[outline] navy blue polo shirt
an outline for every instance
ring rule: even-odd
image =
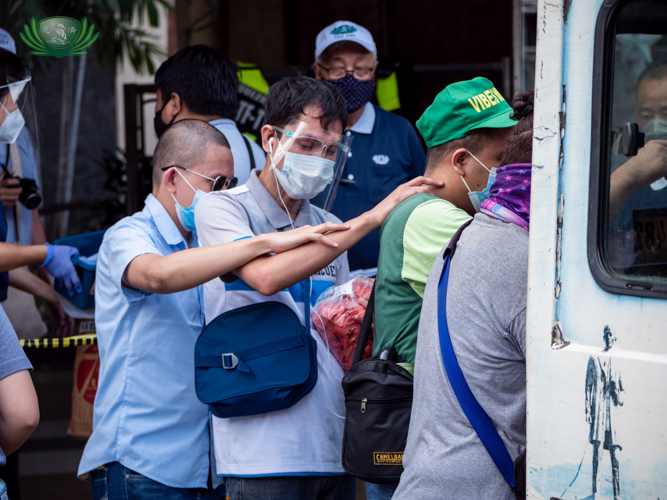
[[[7,294],[9,283],[8,272],[0,273],[0,302],[3,302],[7,300]],[[0,242],[5,242],[7,235],[7,224],[5,216],[4,210],[0,210]]]
[[[345,222],[373,208],[397,187],[409,180],[423,174],[425,167],[425,153],[415,130],[408,120],[368,103],[359,121],[345,133],[354,137],[346,165],[332,210],[333,214]],[[377,267],[379,251],[379,229],[372,232],[348,251],[348,258],[351,270]]]

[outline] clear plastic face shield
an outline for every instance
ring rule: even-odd
[[[0,88],[8,88],[9,94],[11,98],[14,103],[18,103],[19,99],[25,88],[27,84],[31,79],[30,75],[26,75],[26,78],[20,81],[15,82],[0,86]]]
[[[274,166],[279,170],[285,171],[285,160],[291,165],[300,155],[322,159],[320,163],[325,164],[325,168],[317,172],[321,177],[316,182],[326,184],[321,191],[318,186],[313,189],[317,191],[310,203],[329,211],[333,204],[339,183],[349,153],[352,136],[341,136],[341,134],[323,128],[316,124],[293,120],[284,128],[274,127],[274,140],[270,147]],[[333,168],[329,162],[333,162]],[[314,168],[312,174],[316,173]],[[317,183],[313,180],[313,184]]]
[[[20,113],[29,131],[35,148],[38,148],[40,143],[38,133],[37,119],[34,92],[30,75],[26,68],[25,76],[21,79],[14,82],[12,78],[8,78],[8,82],[0,86],[0,91],[7,88],[7,92],[3,97],[1,101],[0,114],[0,128],[8,118],[8,116],[16,110]]]

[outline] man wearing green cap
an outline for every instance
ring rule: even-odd
[[[404,201],[392,211],[382,226],[378,270],[376,281],[375,302],[374,357],[388,350],[383,356],[396,361],[413,374],[418,326],[426,282],[432,266],[438,254],[460,227],[478,211],[480,202],[488,192],[487,186],[494,181],[489,175],[500,163],[511,128],[518,122],[511,117],[513,110],[488,79],[480,77],[449,85],[435,99],[416,124],[427,145],[426,175],[445,183],[442,187],[432,189],[433,195],[421,194]],[[375,494],[374,498],[390,498],[397,485],[371,485],[371,490],[382,489],[385,495]]]
[[[443,181],[443,187],[432,189],[433,195],[417,195],[402,203],[389,215],[381,229],[381,245],[375,296],[376,301],[374,355],[378,356],[385,349],[393,349],[399,361],[411,372],[415,356],[418,324],[425,285],[432,265],[437,255],[459,228],[477,212],[487,186],[491,169],[498,167],[511,129],[517,122],[510,118],[513,110],[488,79],[478,77],[472,80],[455,83],[445,88],[417,122],[417,127],[428,147],[426,170],[428,176]]]

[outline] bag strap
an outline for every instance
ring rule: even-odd
[[[9,152],[12,164],[12,170],[17,177],[22,177],[22,165],[19,151],[18,144],[15,142],[8,145]],[[14,214],[15,234],[15,242],[17,245],[21,245],[21,236],[20,232],[21,224],[21,208],[20,203],[16,203],[13,207]]]
[[[351,366],[354,366],[362,360],[364,350],[370,336],[373,321],[374,311],[374,299],[375,285],[377,281],[377,277],[375,278],[368,302],[368,303],[361,326],[360,331]]]
[[[195,355],[195,368],[223,367],[228,370],[238,369],[240,371],[248,373],[251,371],[245,362],[271,354],[295,348],[304,345],[304,340],[302,335],[295,335],[250,348],[245,349],[237,352],[223,353],[219,355]]]
[[[243,139],[247,149],[249,155],[250,161],[250,170],[256,169],[256,165],[249,139],[244,135],[246,134],[241,133]]]
[[[460,228],[444,251],[444,264],[438,287],[438,323],[440,346],[443,360],[448,379],[460,405],[472,426],[499,470],[509,485],[514,489],[516,484],[513,468],[513,462],[508,451],[490,418],[481,406],[473,394],[459,365],[451,340],[447,323],[446,304],[447,288],[451,261],[460,235],[470,222]]]
[[[311,282],[312,278],[308,276],[308,278],[302,281],[301,285],[303,289],[304,309],[305,329],[307,335],[310,335],[310,311],[311,303],[310,305],[311,286]]]
[[[16,142],[9,144],[9,150],[12,163],[12,169],[15,175],[22,178],[22,165],[18,145]]]

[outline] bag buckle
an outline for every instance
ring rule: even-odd
[[[231,370],[236,368],[238,364],[238,358],[235,354],[231,353],[222,353],[222,367],[227,370]]]

